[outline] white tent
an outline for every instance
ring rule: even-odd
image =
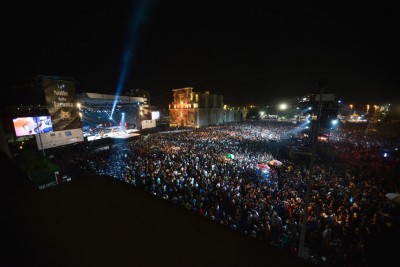
[[[280,167],[282,164],[282,162],[275,159],[273,160],[272,160],[268,162],[270,165]]]
[[[400,193],[387,193],[385,196],[389,199],[395,202],[400,204]]]

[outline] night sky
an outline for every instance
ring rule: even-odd
[[[126,2],[112,1],[32,1],[1,4],[2,38],[6,45],[3,49],[6,84],[3,91],[14,92],[22,84],[28,83],[37,75],[72,77],[76,80],[77,92],[93,92],[114,94],[119,86],[124,90],[139,88],[149,90],[151,95],[151,104],[165,107],[172,99],[172,89],[189,86],[200,92],[207,90],[211,93],[224,95],[224,103],[230,105],[266,105],[306,95],[317,90],[317,81],[323,79],[329,79],[327,90],[346,102],[378,104],[396,102],[393,91],[399,91],[398,75],[399,51],[399,18],[396,8],[385,3],[341,3],[324,1],[318,4],[305,4],[301,1],[252,1],[233,3],[237,1],[142,1]]]

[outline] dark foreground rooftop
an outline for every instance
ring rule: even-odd
[[[8,157],[1,153],[0,159],[5,167],[0,179],[0,231],[2,246],[0,254],[0,266],[166,266],[310,266],[310,263],[269,246],[263,245],[247,236],[233,231],[206,218],[191,212],[170,202],[153,196],[132,186],[106,176],[86,176],[45,190],[39,191],[23,173],[19,172]]]

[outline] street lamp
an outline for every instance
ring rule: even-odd
[[[287,109],[288,107],[289,106],[285,103],[283,103],[279,105],[279,110],[283,111]]]
[[[288,106],[287,105],[286,103],[283,103],[279,105],[279,109],[282,110],[286,110]]]
[[[322,97],[324,90],[325,85],[324,82],[321,86],[318,109],[316,124],[315,124],[313,136],[312,149],[310,155],[310,163],[307,184],[307,188],[305,198],[303,204],[302,219],[299,246],[298,256],[304,258],[305,258],[306,254],[306,250],[304,246],[305,241],[306,237],[308,212],[308,207],[310,203],[311,196],[312,184],[315,157],[318,138],[319,126],[321,114],[322,106]]]

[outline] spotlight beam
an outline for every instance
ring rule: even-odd
[[[150,0],[140,0],[136,6],[133,6],[132,15],[128,26],[127,41],[126,45],[122,54],[122,65],[119,77],[115,94],[115,98],[111,112],[111,116],[113,115],[119,96],[121,95],[122,89],[126,81],[130,68],[132,62],[134,57],[134,53],[138,44],[140,37],[141,29],[146,17],[148,13],[149,7],[152,1]]]

